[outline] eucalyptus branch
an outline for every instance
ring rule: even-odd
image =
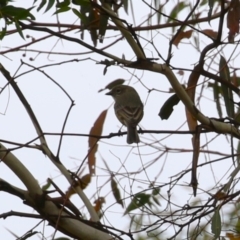
[[[62,164],[58,158],[54,156],[54,155],[51,151],[48,146],[41,128],[33,111],[28,103],[28,102],[17,85],[12,77],[11,77],[9,72],[4,68],[2,64],[0,64],[0,70],[5,77],[13,88],[18,96],[29,115],[38,134],[41,144],[40,148],[48,157],[52,162],[60,171],[66,178],[71,186],[72,184],[72,179],[69,172],[67,170]],[[93,221],[99,221],[99,218],[95,210],[87,197],[80,187],[78,186],[75,190],[84,203],[88,210],[90,214]],[[24,176],[22,176],[24,181],[25,183],[25,179]],[[3,154],[4,152],[5,151],[0,152]],[[7,148],[6,151],[7,153]]]
[[[67,233],[68,235],[78,239],[88,239],[92,240],[99,239],[104,239],[102,240],[110,239],[109,235],[102,231],[83,223],[79,220],[67,218],[65,218],[70,216],[67,212],[63,211],[58,207],[51,201],[44,201],[43,192],[39,185],[37,181],[24,165],[20,162],[18,158],[10,152],[0,143],[0,158],[19,178],[24,184],[29,191],[25,191],[15,187],[11,186],[13,190],[19,192],[14,194],[14,195],[26,200],[28,204],[41,214],[41,216],[49,221],[51,225],[55,227],[64,233]],[[54,215],[56,217],[50,217]],[[56,226],[56,222],[59,224]]]
[[[201,113],[199,109],[196,108],[196,107],[190,98],[186,91],[179,82],[172,70],[166,65],[165,64],[149,63],[146,62],[144,65],[144,69],[160,73],[166,76],[173,88],[176,93],[187,109],[192,115],[194,117],[200,122],[202,123],[204,128],[210,129],[218,133],[224,134],[228,134],[232,135],[236,138],[240,139],[240,132],[236,127],[229,123],[226,123],[215,120],[207,117]],[[141,69],[143,68],[143,64],[141,62],[140,64],[136,63],[133,67]]]
[[[79,39],[67,36],[57,32],[55,32],[47,28],[39,27],[34,26],[34,24],[26,24],[22,22],[19,21],[19,25],[24,29],[22,30],[26,29],[35,30],[33,31],[47,32],[55,36],[68,41],[77,43],[99,54],[109,58],[112,59],[118,63],[120,63],[126,65],[130,64],[131,62],[121,58],[119,58],[115,56],[104,51],[94,47]]]

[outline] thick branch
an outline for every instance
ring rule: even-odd
[[[14,187],[14,191],[18,191],[19,194],[15,193],[14,195],[26,200],[28,205],[32,207],[41,214],[42,218],[48,220],[52,226],[56,227],[57,229],[70,236],[78,239],[89,240],[103,239],[104,240],[111,239],[111,237],[106,233],[88,225],[80,221],[81,220],[71,219],[71,215],[59,208],[51,201],[46,201],[44,197],[43,192],[35,178],[33,176],[23,164],[10,152],[1,144],[0,147],[0,158],[20,179],[24,184],[28,190],[28,191],[21,190]]]

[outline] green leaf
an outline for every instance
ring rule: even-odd
[[[160,23],[162,14],[161,14],[163,6],[164,5],[159,5],[158,12],[156,12],[157,16],[157,23],[159,24]]]
[[[55,0],[48,0],[48,4],[46,8],[45,13],[51,9],[55,2]]]
[[[178,94],[174,94],[169,98],[168,98],[166,102],[165,102],[160,110],[159,114],[158,114],[161,118],[162,119],[168,119],[172,113],[173,111],[173,107],[178,104],[180,100],[178,96],[176,95]]]
[[[236,154],[237,152],[237,161],[239,165],[240,163],[240,140],[238,143]]]
[[[64,8],[70,5],[70,0],[65,0],[62,2],[58,2],[56,5],[57,8]]]
[[[127,15],[128,13],[128,4],[129,4],[128,0],[123,0],[123,6],[126,13]]]
[[[154,196],[152,198],[155,203],[159,206],[161,206],[161,205],[158,199]]]
[[[72,0],[72,3],[76,5],[83,6],[90,5],[90,1],[88,0]]]
[[[65,12],[69,11],[71,8],[67,6],[66,7],[62,7],[57,10],[53,15]]]
[[[139,193],[135,194],[131,202],[128,206],[124,214],[124,215],[128,213],[145,205],[146,204],[151,204],[150,201],[150,199],[151,195],[143,193]]]
[[[84,22],[88,21],[87,20],[86,17],[77,10],[78,9],[72,8],[73,13],[80,19]]]
[[[0,30],[0,39],[1,41],[4,37],[6,33],[7,27],[3,27],[2,30],[1,32]]]
[[[0,2],[0,6],[1,8],[7,5],[9,1],[7,0],[1,0]]]
[[[19,21],[15,21],[15,25],[18,32],[21,37],[25,40],[24,36],[22,32],[22,30],[18,22]]]
[[[154,3],[155,9],[158,9],[160,4],[160,1],[158,0],[154,0]]]
[[[234,107],[232,90],[224,84],[221,83],[221,87],[224,100],[227,114],[229,117],[234,118]],[[224,57],[222,56],[221,55],[219,66],[220,77],[224,79],[229,82],[231,82],[229,70],[227,63]]]
[[[173,20],[176,19],[178,15],[180,12],[181,11],[186,7],[189,5],[185,4],[185,2],[178,2],[174,7],[171,12],[167,22],[175,21]]]
[[[42,9],[45,4],[46,4],[47,0],[42,0],[42,1],[37,9],[38,12]]]
[[[159,194],[161,189],[159,188],[161,187],[154,187],[152,191],[152,195],[154,195],[154,196]]]
[[[119,188],[118,187],[117,183],[112,176],[111,181],[111,188],[115,199],[117,203],[118,203],[123,207],[124,207],[120,192]]]
[[[216,106],[219,117],[222,118],[222,110],[220,102],[220,94],[221,90],[219,86],[217,81],[215,81],[215,83],[213,85],[213,89],[214,99],[216,103]]]
[[[13,17],[18,20],[23,19],[25,20],[26,19],[30,18],[31,20],[35,20],[35,18],[30,12],[33,8],[26,9],[22,8],[15,7],[10,5],[9,5],[7,6],[6,6],[0,9],[0,13],[4,16],[8,16]]]
[[[237,233],[238,235],[240,232],[240,218],[238,218],[238,220],[235,226],[235,230]]]
[[[92,23],[96,23],[99,19],[96,18],[96,10],[94,9],[90,9],[88,20],[91,27]],[[91,38],[94,45],[96,48],[98,38],[98,34],[96,29],[92,28],[88,31],[90,31]]]
[[[209,19],[208,21],[210,24],[210,20],[212,13],[214,2],[216,0],[208,0],[209,7],[208,18]]]
[[[32,231],[34,232],[30,231],[28,232],[22,237],[20,238],[23,240],[30,239],[30,237],[32,237],[34,235],[40,233],[37,231]]]
[[[106,15],[102,14],[100,15],[99,30],[99,39],[100,43],[102,43],[106,32],[108,21],[109,17]]]
[[[211,227],[212,232],[214,235],[215,239],[216,239],[220,236],[221,232],[221,217],[219,211],[219,209],[216,209],[214,214],[212,218],[212,222]]]
[[[208,0],[202,0],[200,4],[199,5],[199,6],[203,6],[207,4]]]

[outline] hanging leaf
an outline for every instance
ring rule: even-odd
[[[117,203],[118,203],[123,207],[124,207],[120,192],[119,188],[118,187],[117,183],[112,176],[111,181],[111,188],[115,199]]]
[[[129,0],[123,0],[123,6],[126,13],[127,15],[128,13],[128,8]]]
[[[235,87],[239,87],[240,85],[240,77],[236,75],[236,74],[235,70],[232,77],[230,77],[230,79],[232,83]]]
[[[215,211],[214,216],[213,214],[211,228],[212,232],[214,235],[215,239],[219,238],[219,237],[221,233],[221,217],[219,211],[218,207]]]
[[[229,30],[228,39],[230,43],[232,43],[234,42],[234,38],[237,33],[239,33],[239,29],[240,11],[240,5],[239,0],[231,0],[230,6],[229,9],[227,16],[227,26]]]
[[[47,0],[42,0],[42,1],[38,7],[37,10],[38,12],[42,9],[45,4],[46,4]]]
[[[77,9],[73,8],[72,9],[73,13],[80,19],[84,22],[87,22],[87,20],[85,16],[80,13]]]
[[[162,13],[161,15],[162,9],[164,5],[159,5],[158,11],[156,12],[157,16],[157,23],[160,24]]]
[[[100,15],[99,28],[99,39],[100,43],[103,43],[104,38],[106,31],[108,23],[108,21],[109,17],[107,15],[103,14]]]
[[[96,48],[97,44],[98,36],[97,29],[99,29],[99,23],[100,17],[99,12],[95,9],[91,9],[89,15],[88,19],[89,24],[87,26],[90,32],[91,38],[94,45]]]
[[[199,156],[200,146],[200,129],[198,128],[196,128],[196,133],[193,135],[192,140],[193,149],[192,164],[191,185],[190,183],[191,187],[192,185],[193,190],[193,194],[196,198],[198,182],[197,179],[197,169]]]
[[[20,36],[25,40],[24,36],[22,32],[22,30],[17,20],[16,19],[15,24],[16,28]]]
[[[173,111],[173,107],[178,104],[180,100],[177,94],[173,94],[172,96],[167,99],[161,108],[159,114],[157,114],[161,117],[162,121],[164,119],[168,119],[172,113]]]
[[[178,46],[178,45],[182,39],[189,39],[191,37],[193,30],[190,30],[186,31],[182,31],[179,33],[178,34],[176,38],[174,39],[173,43],[177,48]]]
[[[208,0],[209,8],[208,17],[208,21],[210,25],[210,22],[212,14],[213,7],[215,0]]]
[[[193,103],[194,105],[195,103],[195,99],[196,87],[200,76],[200,72],[199,65],[196,65],[190,75],[188,80],[187,87],[186,91],[188,94]],[[197,119],[189,112],[187,108],[185,108],[186,115],[188,127],[190,131],[195,131],[198,124],[197,123]]]
[[[185,2],[177,2],[177,3],[173,8],[169,16],[170,16],[167,21],[167,23],[172,22],[170,21],[174,21],[174,19],[176,19],[178,15],[184,8],[188,6],[188,5],[185,4]]]
[[[228,117],[234,118],[234,107],[232,90],[228,87],[225,84],[221,83],[221,87],[224,100],[225,104],[226,110]],[[219,69],[220,77],[230,82],[231,81],[230,76],[229,69],[226,61],[224,57],[222,56],[221,56],[219,65]]]
[[[219,117],[222,118],[222,110],[220,102],[220,88],[217,81],[215,81],[213,88],[214,99],[216,103],[216,106]]]
[[[239,166],[240,162],[240,140],[238,141],[237,152],[236,150],[237,156],[237,161]]]
[[[97,145],[98,139],[93,137],[89,137],[89,144],[88,161],[89,171],[91,175],[94,174],[95,174],[95,164],[96,159],[95,155],[97,151],[98,147],[98,143]],[[105,121],[107,110],[104,110],[99,116],[96,120],[92,128],[91,129],[89,134],[92,135],[101,136],[103,127],[103,125]]]
[[[146,204],[147,204],[151,205],[150,200],[151,195],[143,193],[139,193],[135,194],[131,202],[128,206],[124,214],[125,215],[130,212],[143,206]]]
[[[48,0],[48,4],[45,10],[45,13],[51,9],[55,2],[55,0]]]

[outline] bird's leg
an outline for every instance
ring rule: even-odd
[[[124,125],[122,125],[118,132],[118,136],[122,136],[122,134],[121,130],[123,126]]]

